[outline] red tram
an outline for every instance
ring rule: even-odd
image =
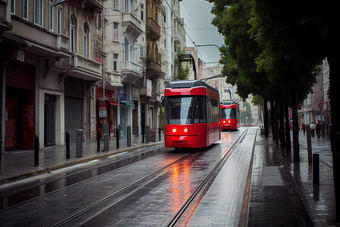
[[[162,104],[165,108],[164,123],[164,139],[166,148],[195,148],[206,147],[221,139],[220,138],[221,129],[220,124],[220,109],[219,94],[218,90],[199,80],[194,80],[192,81],[177,81],[169,82],[166,87]]]
[[[220,106],[221,110],[221,129],[224,130],[237,130],[240,126],[240,114],[239,105],[237,102],[233,101],[223,101]]]

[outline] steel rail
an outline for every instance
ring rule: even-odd
[[[183,215],[192,204],[199,195],[203,197],[202,192],[207,190],[210,186],[224,165],[228,159],[230,155],[229,155],[231,150],[237,145],[240,138],[245,136],[248,130],[247,128],[230,148],[229,147],[219,161],[202,182],[196,189],[193,193],[168,224],[167,226],[170,227],[177,226],[175,225],[179,222]]]

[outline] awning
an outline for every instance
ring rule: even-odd
[[[134,105],[134,103],[130,101],[126,100],[120,100],[121,104],[130,105]]]
[[[119,103],[107,101],[107,103],[109,103],[111,105],[121,105]]]

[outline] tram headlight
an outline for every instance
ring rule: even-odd
[[[173,129],[172,132],[175,133],[178,131],[175,129]]]
[[[223,121],[223,123],[226,123],[226,121]]]
[[[186,134],[188,132],[188,128],[185,128],[184,131]]]
[[[231,123],[230,119],[229,121],[228,119],[228,123]]]

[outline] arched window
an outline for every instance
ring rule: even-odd
[[[88,57],[88,53],[87,55],[88,49],[88,29],[86,25],[87,24],[84,24],[84,28],[83,39],[83,55],[84,57]]]
[[[75,41],[75,22],[73,17],[71,14],[70,19],[70,51],[73,52],[75,51],[75,45],[74,47]]]

